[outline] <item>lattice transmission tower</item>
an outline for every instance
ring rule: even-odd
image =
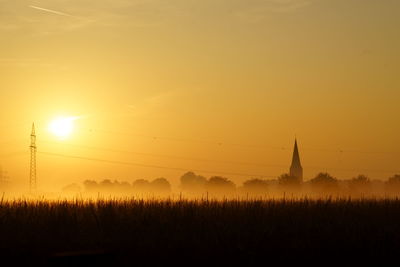
[[[36,139],[35,126],[33,122],[31,134],[30,157],[31,155],[30,162],[30,190],[31,192],[36,191],[37,185],[36,166],[36,154],[37,150],[36,143]]]
[[[3,167],[0,164],[0,187],[2,187],[7,186],[7,185],[9,182],[9,177],[7,171],[4,171]]]
[[[4,184],[3,183],[4,177],[3,173],[3,169],[1,165],[0,166],[0,185]]]

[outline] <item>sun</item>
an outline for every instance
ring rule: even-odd
[[[60,139],[65,139],[69,137],[72,133],[74,129],[74,122],[76,118],[74,117],[59,117],[50,122],[49,126],[48,128],[51,133]]]

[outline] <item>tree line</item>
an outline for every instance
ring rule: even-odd
[[[213,176],[209,178],[191,172],[187,172],[181,176],[178,191],[186,194],[199,196],[204,194],[228,196],[238,194],[263,195],[268,194],[280,194],[284,192],[295,194],[322,193],[332,193],[354,195],[383,194],[395,194],[400,193],[400,175],[396,174],[385,181],[377,180],[372,180],[365,175],[359,175],[351,179],[345,180],[340,180],[327,173],[322,172],[316,175],[313,179],[303,182],[287,174],[282,174],[276,179],[269,180],[258,178],[253,178],[246,181],[240,186],[238,186],[228,178],[220,176]],[[137,179],[131,183],[114,180],[106,179],[100,182],[92,180],[85,180],[83,183],[83,191],[90,193],[131,194],[146,194],[167,195],[173,192],[170,182],[164,178],[158,178],[151,181],[143,179]],[[72,184],[63,188],[63,192],[75,192],[82,191],[80,186],[76,184]]]

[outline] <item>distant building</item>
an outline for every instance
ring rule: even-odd
[[[295,139],[294,149],[293,154],[292,161],[290,169],[290,177],[292,177],[298,179],[299,183],[303,181],[303,169],[301,165],[300,160],[297,143],[297,140]]]

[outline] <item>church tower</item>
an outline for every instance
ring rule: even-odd
[[[293,177],[297,178],[299,182],[302,182],[303,180],[303,169],[301,165],[300,160],[297,143],[297,140],[295,139],[294,149],[293,154],[292,161],[290,169],[290,176]]]

